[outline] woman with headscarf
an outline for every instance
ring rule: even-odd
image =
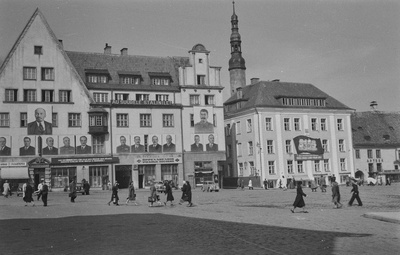
[[[137,205],[136,200],[135,188],[134,187],[133,181],[131,181],[128,189],[128,196],[126,201],[126,205],[129,203],[127,202],[133,201],[135,205]]]
[[[191,207],[193,205],[192,202],[192,195],[190,183],[188,181],[184,181],[183,183],[183,187],[181,188],[182,192],[181,203],[179,204],[181,204],[186,201],[188,202],[188,205],[186,206]]]
[[[166,189],[165,190],[165,194],[167,195],[166,202],[164,202],[165,207],[169,201],[170,203],[170,205],[173,206],[173,202],[174,198],[172,192],[172,184],[171,182],[173,181],[166,181],[165,184]]]
[[[23,186],[23,199],[25,202],[26,203],[25,206],[27,206],[27,203],[32,203],[34,207],[35,205],[34,200],[32,196],[34,192],[32,187],[27,181]]]
[[[302,182],[299,181],[297,184],[297,194],[294,202],[293,205],[294,208],[292,209],[290,209],[293,214],[295,212],[295,208],[300,207],[298,208],[303,208],[303,212],[306,213],[308,212],[304,210],[305,208],[305,203],[303,197],[303,196],[306,197],[306,195],[302,190]]]
[[[154,182],[152,182],[150,187],[150,191],[149,202],[150,203],[149,206],[152,207],[154,202],[157,202],[158,200],[157,192]]]

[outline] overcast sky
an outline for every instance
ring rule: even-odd
[[[242,53],[246,63],[246,80],[255,77],[265,80],[279,79],[284,82],[310,83],[357,111],[366,111],[370,109],[369,105],[372,100],[378,101],[378,109],[382,111],[400,111],[400,1],[390,0],[371,1],[367,0],[236,0],[235,5],[239,21],[239,32],[242,38]],[[230,56],[230,44],[232,5],[232,0],[52,0],[0,0],[0,61],[4,59],[17,39],[29,19],[37,7],[41,10],[56,36],[63,41],[65,51],[102,52],[106,43],[112,46],[112,52],[118,54],[121,48],[127,47],[130,55],[168,56],[188,56],[188,52],[196,43],[201,43],[210,51],[211,65],[222,67],[221,78],[227,100],[229,89],[228,63]]]

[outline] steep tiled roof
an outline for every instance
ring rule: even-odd
[[[317,107],[319,108],[328,109],[332,109],[353,110],[311,84],[268,81],[260,81],[254,84],[245,86],[242,90],[242,105],[239,111],[256,107],[279,107],[300,108],[318,108],[313,106],[285,106],[279,99],[283,97],[290,98],[302,98],[325,99],[326,105],[325,107]],[[237,92],[223,104],[228,105],[234,103],[238,100]]]
[[[369,112],[356,112],[352,114],[351,118],[353,143],[354,143],[354,147],[400,147],[400,112],[387,112],[371,111]]]
[[[111,78],[108,84],[90,84],[86,82],[87,88],[108,89],[118,89],[127,90],[131,89],[146,90],[177,90],[179,83],[179,66],[185,66],[189,65],[189,57],[158,57],[146,56],[124,55],[96,53],[78,52],[66,51],[66,52],[82,79],[86,81],[86,75],[85,70],[107,70]],[[119,84],[119,74],[140,74],[142,78],[142,85],[131,85]],[[158,77],[161,74],[168,74],[171,78],[171,86],[155,86],[151,85],[149,73],[156,73]]]

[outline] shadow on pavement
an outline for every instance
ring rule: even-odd
[[[17,219],[0,221],[0,246],[1,254],[126,254],[153,254],[160,253],[164,255],[175,254],[276,254],[334,254],[335,239],[346,237],[363,237],[369,235],[350,233],[319,231],[240,223],[184,217],[160,214],[120,214],[118,215],[88,216],[80,216],[52,219]]]

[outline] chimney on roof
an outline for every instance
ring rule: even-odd
[[[237,92],[237,99],[241,99],[243,96],[242,91],[242,87],[238,87],[236,90]]]
[[[379,110],[377,109],[378,107],[378,103],[375,101],[371,101],[370,105],[371,109],[371,110],[375,111]]]
[[[61,47],[63,50],[63,40],[60,39],[58,40]]]
[[[250,79],[251,83],[251,84],[255,84],[255,83],[259,82],[260,79],[258,78],[252,78]]]
[[[119,51],[121,52],[121,56],[127,56],[128,54],[128,48],[123,48]]]
[[[111,54],[111,46],[107,45],[109,44],[107,42],[104,49],[104,54]]]

